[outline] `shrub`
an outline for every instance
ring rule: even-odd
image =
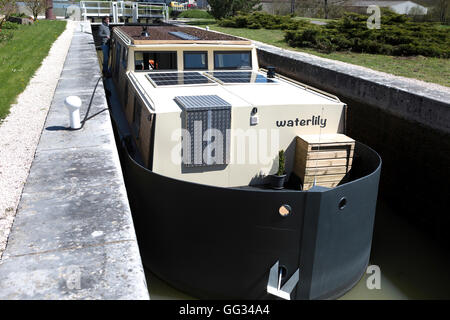
[[[24,13],[12,13],[11,16],[15,17],[24,18],[28,18],[32,19],[33,18],[29,16]]]
[[[221,20],[218,24],[223,27],[246,28],[253,28],[278,29],[289,30],[296,29],[305,22],[301,21],[296,21],[290,16],[283,16],[273,15],[263,12],[255,12],[251,14],[243,14],[225,19]]]
[[[244,28],[248,26],[248,20],[246,16],[238,16],[234,19],[235,23],[235,27],[240,28]]]
[[[337,46],[337,48],[340,48],[341,50],[353,48],[354,41],[347,38],[341,35],[337,35],[334,40],[334,41]]]
[[[175,20],[181,15],[181,11],[175,10],[173,10],[170,6],[169,8],[169,16]]]
[[[19,27],[20,26],[16,23],[14,23],[9,21],[5,21],[2,26],[2,29],[18,29]]]
[[[381,29],[368,29],[366,23],[368,16],[354,13],[346,13],[342,19],[330,22],[326,26],[300,25],[297,29],[286,31],[285,39],[292,47],[310,47],[326,52],[338,50],[402,56],[420,55],[433,57],[450,58],[450,34],[443,29],[438,29],[435,23],[419,23],[411,22],[407,16],[384,10]]]
[[[251,14],[242,14],[222,20],[218,24],[223,27],[258,29],[262,28],[269,29],[280,29],[285,30],[285,41],[292,47],[310,47],[324,52],[341,51],[349,51],[402,56],[419,55],[434,57],[450,58],[450,34],[446,29],[440,28],[434,23],[422,23],[412,22],[408,16],[394,13],[388,10],[382,10],[381,29],[368,29],[367,24],[368,15],[353,13],[345,13],[341,19],[329,22],[323,26],[312,24],[304,20],[295,20],[290,16],[281,16],[260,12],[255,12]]]
[[[223,27],[227,27],[236,28],[236,24],[235,20],[231,19],[224,19],[219,22],[219,25]]]
[[[248,28],[251,29],[260,29],[263,27],[258,23],[253,23],[249,25]]]
[[[11,32],[6,31],[2,30],[0,32],[0,44],[7,41],[11,40],[13,37],[13,33]]]

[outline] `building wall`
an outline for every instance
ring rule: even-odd
[[[323,0],[294,0],[294,11],[297,15],[302,16],[314,17],[321,14],[324,10],[324,4]],[[291,13],[292,0],[262,0],[262,10],[271,14],[280,14],[282,15]],[[330,8],[336,5],[343,0],[328,0],[328,4],[329,8]]]
[[[412,8],[416,8],[416,15],[418,12],[417,10],[421,10],[422,12],[422,14],[426,14],[428,9],[427,8],[413,2],[407,1],[409,2],[403,2],[396,5],[389,7],[395,12],[401,14],[408,14]]]
[[[388,7],[382,6],[377,1],[373,1],[373,5],[380,5],[381,8],[388,8],[393,11],[399,14],[409,14],[411,9],[413,8],[417,8],[414,13],[415,14],[420,14],[417,10],[421,10],[422,14],[426,14],[429,10],[427,8],[416,3],[410,1],[400,2],[398,4],[392,5]],[[345,11],[349,11],[364,14],[366,14],[368,6],[359,6],[348,4],[346,4],[342,6],[345,10]]]

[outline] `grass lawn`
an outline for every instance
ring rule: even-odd
[[[31,25],[20,25],[18,30],[13,30],[14,36],[12,40],[0,43],[0,119],[3,119],[9,112],[10,106],[14,103],[16,98],[26,87],[30,79],[41,64],[42,60],[47,56],[52,44],[64,30],[66,25],[66,21],[49,21],[43,20]]]
[[[400,76],[418,79],[423,81],[436,83],[441,85],[450,87],[450,59],[445,59],[425,57],[420,56],[414,57],[404,57],[370,54],[346,52],[336,52],[329,54],[319,52],[313,49],[305,48],[294,48],[289,46],[284,40],[284,32],[281,30],[251,29],[239,28],[230,28],[220,27],[215,24],[202,23],[197,25],[204,27],[209,24],[210,29],[262,42],[283,48],[307,53],[330,59],[333,59],[366,67]]]

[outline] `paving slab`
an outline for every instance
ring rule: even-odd
[[[113,300],[145,299],[148,295],[139,260],[135,260],[139,255],[139,251],[135,241],[120,241],[111,243],[102,243],[95,246],[86,246],[79,248],[67,248],[30,255],[25,255],[8,258],[2,262],[1,268],[0,299],[23,300],[73,300],[98,299]]]

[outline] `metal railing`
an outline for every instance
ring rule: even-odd
[[[132,18],[132,22],[138,22],[138,18],[158,18],[168,22],[169,14],[168,8],[165,3],[151,3],[153,4],[146,3],[122,1],[118,2],[114,1],[80,1],[80,6],[82,19],[86,21],[90,18],[101,17],[107,16],[112,17],[111,22],[115,24],[120,24],[120,18]]]
[[[168,19],[168,7],[164,4],[156,4],[142,3],[138,3],[138,16],[141,17],[151,17],[157,15],[166,14]]]
[[[87,17],[95,17],[110,16],[112,13],[112,2],[100,1],[80,1],[80,6],[84,20],[87,20]]]

